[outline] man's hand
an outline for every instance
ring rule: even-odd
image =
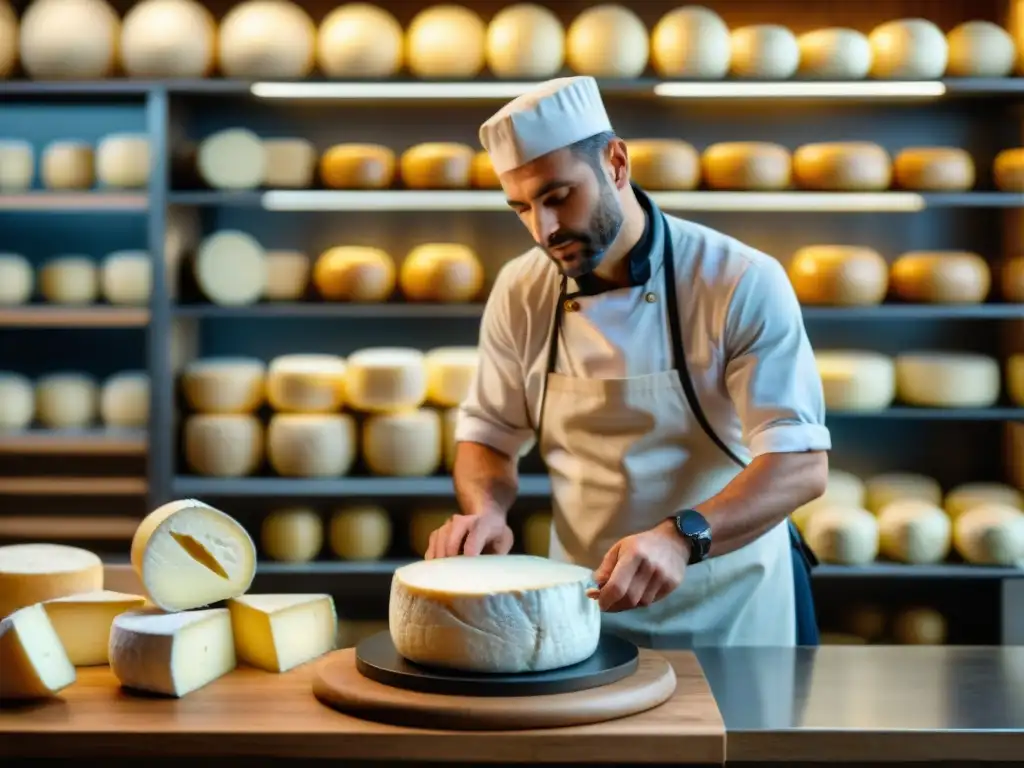
[[[439,528],[431,533],[425,559],[443,558],[461,554],[469,556],[484,554],[507,554],[511,549],[513,542],[513,533],[506,522],[505,516],[497,513],[486,513],[473,515],[456,514]]]
[[[612,547],[595,573],[595,579],[600,588],[597,598],[602,611],[617,612],[649,605],[665,597],[681,584],[690,556],[690,543],[675,530],[674,521],[668,520],[652,529],[623,538]]]

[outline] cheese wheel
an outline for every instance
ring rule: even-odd
[[[144,428],[148,425],[150,401],[150,380],[147,373],[130,371],[110,376],[104,383],[100,392],[99,407],[99,415],[105,426],[116,428]]]
[[[475,153],[471,146],[457,143],[445,143],[434,142],[415,145],[402,153],[400,160],[400,171],[403,184],[407,189],[460,189],[469,187],[471,178],[471,170]]]
[[[692,145],[682,140],[664,139],[638,139],[627,141],[627,147],[630,163],[630,174],[633,181],[641,187],[652,190],[692,190],[699,186],[701,178],[701,168],[700,155]]]
[[[305,189],[313,186],[317,164],[317,153],[313,143],[306,139],[299,138],[263,139],[265,161],[262,180],[258,183],[265,187],[272,188]]]
[[[18,61],[18,19],[11,5],[5,0],[0,0],[0,78],[7,78],[13,73]]]
[[[430,350],[424,357],[427,375],[427,400],[432,404],[445,408],[457,406],[467,397],[476,375],[479,359],[479,350],[475,347],[441,347]]]
[[[979,565],[1024,567],[1024,512],[1014,507],[996,504],[983,504],[972,508],[955,519],[953,538],[955,550],[969,563]]]
[[[1009,33],[997,24],[984,20],[973,20],[959,24],[947,34],[948,54],[948,61],[945,75],[951,77],[996,78],[1009,76],[1013,71],[1017,52],[1013,39]]]
[[[200,413],[245,414],[253,412],[263,404],[265,389],[266,365],[258,359],[241,357],[217,357],[193,361],[185,366],[181,378],[181,385],[184,396],[190,408]]]
[[[855,506],[835,505],[817,510],[807,522],[804,534],[809,546],[821,562],[826,563],[856,566],[865,565],[875,560],[879,546],[879,533],[876,517],[866,510]]]
[[[901,611],[893,618],[892,625],[893,640],[898,644],[909,645],[940,645],[945,643],[947,635],[947,628],[946,621],[942,614],[932,608],[912,608]]]
[[[272,560],[295,563],[308,562],[317,558],[323,546],[324,536],[324,527],[320,516],[314,510],[300,507],[275,510],[266,516],[261,525],[261,546],[264,553]]]
[[[156,79],[173,78],[205,78],[214,70],[217,39],[217,24],[212,14],[200,3],[193,0],[142,0],[132,6],[124,16],[120,42],[120,59],[126,74],[131,77]]]
[[[27,8],[21,18],[19,44],[21,65],[30,78],[36,80],[96,80],[111,76],[115,68],[120,30],[120,20],[116,11],[105,0],[34,0]]]
[[[270,419],[267,430],[267,457],[271,466],[277,474],[286,477],[337,477],[348,474],[356,458],[358,440],[355,420],[348,414],[326,414],[286,413],[273,415]]]
[[[451,557],[415,562],[395,570],[389,598],[389,628],[397,653],[414,663],[475,673],[501,673],[540,672],[570,666],[589,658],[596,650],[600,634],[601,616],[597,601],[585,596],[593,572],[581,566],[521,554],[501,557]]]
[[[364,421],[361,446],[363,459],[372,475],[389,476],[421,477],[433,474],[438,471],[442,461],[442,431],[440,414],[435,410],[423,408],[416,410],[374,414]]]
[[[413,76],[425,79],[458,78],[472,79],[484,68],[486,52],[486,27],[479,15],[468,7],[452,4],[440,4],[426,8],[415,15],[406,30],[406,44],[407,66]]]
[[[664,14],[654,27],[650,36],[650,55],[652,67],[660,77],[701,80],[715,80],[724,78],[728,73],[732,55],[729,28],[718,14],[706,7],[690,5],[677,8]]]
[[[786,27],[774,24],[756,24],[733,29],[731,33],[731,52],[730,75],[736,78],[762,80],[784,80],[793,76],[797,71],[800,60],[800,52],[796,36]]]
[[[427,374],[424,354],[418,349],[382,347],[364,349],[354,353],[348,357],[344,380],[345,402],[356,410],[371,413],[383,413],[416,409],[424,403],[427,393]]]
[[[264,432],[262,423],[256,417],[246,414],[199,414],[186,417],[184,425],[184,455],[188,467],[198,475],[217,477],[241,477],[253,474],[262,463],[264,454]]]
[[[865,496],[865,484],[862,480],[851,473],[841,470],[829,470],[825,492],[819,497],[798,508],[790,515],[793,522],[801,532],[805,531],[807,522],[817,510],[831,506],[846,506],[863,507]]]
[[[319,167],[321,180],[325,187],[333,189],[383,189],[391,186],[395,177],[396,165],[395,153],[389,148],[373,144],[340,144],[329,148],[321,157]]]
[[[804,79],[833,80],[862,80],[870,73],[873,56],[872,48],[867,36],[855,29],[838,27],[830,27],[814,30],[800,35],[797,40],[800,59],[797,74]]]
[[[303,252],[286,250],[266,251],[267,282],[264,288],[263,298],[273,301],[294,301],[302,298],[309,283],[310,267],[310,258]]]
[[[1010,507],[1024,511],[1024,492],[1004,483],[982,482],[960,484],[953,488],[946,494],[943,505],[947,513],[954,521],[976,507],[993,504],[1003,506]]]
[[[29,190],[32,186],[35,170],[34,148],[29,142],[18,140],[0,140],[0,192],[11,192]]]
[[[526,554],[542,557],[548,557],[550,549],[550,538],[552,523],[552,514],[548,512],[536,512],[527,517],[523,525],[523,547]]]
[[[647,28],[639,16],[629,8],[619,4],[603,3],[588,8],[577,15],[569,27],[566,36],[566,58],[569,68],[579,75],[587,75],[600,78],[635,78],[642,75],[648,64],[650,47]]]
[[[12,306],[26,303],[31,299],[35,281],[35,276],[31,263],[22,255],[11,253],[0,253],[0,306]]]
[[[46,146],[42,154],[40,170],[40,178],[44,187],[51,190],[84,190],[92,187],[95,181],[95,158],[92,146],[83,142],[71,141],[55,141]]]
[[[29,426],[35,417],[35,392],[33,384],[27,377],[17,373],[0,371],[0,432],[23,430]]]
[[[1006,391],[1011,402],[1018,407],[1024,408],[1024,354],[1017,354],[1009,357],[1006,364]]]
[[[805,246],[795,252],[788,266],[788,276],[800,303],[808,305],[859,306],[877,305],[883,301],[888,290],[889,266],[883,257],[875,250],[868,247],[832,245]]]
[[[39,274],[39,290],[44,300],[55,304],[83,305],[90,304],[96,301],[99,295],[99,270],[92,260],[84,256],[69,255],[54,258],[44,264]]]
[[[455,439],[455,433],[458,421],[459,408],[451,408],[444,411],[442,418],[442,444],[444,460],[444,467],[449,473],[453,470],[455,462],[457,443]]]
[[[75,547],[44,543],[28,543],[0,547],[0,619],[24,607],[56,598],[103,589],[103,563],[98,556],[89,551]]]
[[[999,398],[1001,387],[1001,373],[998,361],[985,355],[966,353],[950,353],[922,352],[902,354],[896,357],[896,383],[898,400],[908,405],[941,408],[982,408],[994,406]]]
[[[879,550],[882,555],[897,562],[917,565],[938,563],[946,558],[951,548],[952,523],[941,507],[925,501],[913,499],[890,502],[878,512]]]
[[[432,533],[443,525],[450,518],[459,513],[457,509],[447,510],[426,509],[413,511],[410,518],[409,533],[409,543],[412,550],[422,558],[425,554],[429,545],[429,538]]]
[[[326,354],[290,354],[274,358],[269,364],[266,382],[267,401],[276,411],[302,413],[327,413],[338,410],[344,404],[345,392],[346,361],[339,356]]]
[[[325,251],[318,257],[313,269],[313,282],[320,295],[327,300],[372,303],[386,301],[394,291],[397,279],[397,269],[391,256],[382,249],[364,246],[336,246]]]
[[[865,486],[865,498],[863,504],[868,510],[877,515],[884,508],[892,503],[904,501],[919,501],[936,506],[941,505],[943,496],[940,484],[934,478],[914,473],[894,472],[876,475],[867,480]]]
[[[999,152],[996,156],[993,163],[993,178],[996,188],[1002,192],[1015,193],[1024,192],[1024,148],[1011,148]]]
[[[985,301],[991,289],[991,271],[985,259],[974,253],[958,251],[919,251],[902,254],[892,265],[890,279],[893,293],[902,300],[913,302],[948,304],[973,304]]]
[[[565,30],[559,18],[549,9],[534,3],[519,3],[504,8],[495,15],[487,26],[486,37],[486,63],[491,72],[499,78],[545,79],[555,76],[562,68],[565,58]]]
[[[803,145],[795,151],[792,158],[793,174],[796,183],[801,189],[827,191],[850,191],[861,192],[886,190],[890,185],[893,173],[892,162],[887,151],[879,145],[868,142],[829,142]]]
[[[970,190],[974,186],[976,174],[974,162],[970,154],[961,148],[943,147],[916,147],[902,150],[896,155],[893,165],[895,182],[900,188],[918,191],[933,192],[953,192]]]
[[[896,397],[896,368],[893,358],[875,352],[854,350],[822,351],[815,352],[816,365],[821,378],[827,408],[840,411],[877,411],[887,409]]]
[[[218,42],[218,62],[221,72],[228,78],[304,78],[312,72],[315,62],[317,28],[307,12],[300,6],[287,0],[244,0],[229,11],[220,22]]]
[[[267,267],[265,250],[253,237],[243,232],[231,230],[221,230],[206,237],[200,244],[193,263],[194,276],[201,291],[212,303],[225,306],[238,306],[257,303],[265,292],[267,281]]]
[[[252,131],[242,128],[220,130],[208,136],[199,143],[196,156],[197,170],[202,180],[213,189],[228,190],[248,190],[258,188],[265,178],[267,167],[267,154],[263,140]]]
[[[1003,261],[1000,271],[1000,286],[1002,297],[1005,301],[1024,303],[1024,257],[1017,257]]]
[[[35,391],[36,417],[43,426],[56,429],[88,427],[97,417],[99,409],[99,388],[95,380],[85,374],[71,373],[57,373],[44,376],[37,380]]]
[[[316,54],[318,67],[326,77],[339,79],[386,78],[397,74],[404,64],[404,30],[395,17],[386,9],[363,2],[352,2],[334,8],[323,19],[318,28]]]
[[[334,554],[341,559],[353,561],[380,560],[390,549],[392,541],[392,523],[387,511],[377,506],[365,506],[348,508],[334,512],[330,522],[330,545]]]
[[[886,613],[880,606],[872,604],[858,604],[845,611],[841,621],[844,629],[859,638],[864,642],[872,643],[881,639],[886,631],[888,620]]]
[[[727,142],[712,145],[705,150],[702,156],[702,175],[708,187],[713,190],[781,190],[789,186],[791,177],[791,156],[789,150],[779,145],[761,142]]]
[[[7,704],[13,701],[31,701],[51,698],[65,688],[73,684],[77,678],[76,670],[42,604],[34,604],[15,611],[0,622],[0,657],[4,662],[4,673],[0,680],[0,702]]]
[[[501,185],[499,177],[495,172],[489,154],[485,151],[481,151],[474,155],[470,171],[470,183],[473,188],[482,189],[500,189]]]
[[[144,188],[148,184],[150,163],[149,144],[148,136],[141,134],[112,134],[101,139],[97,146],[95,159],[97,181],[104,186],[114,188]]]
[[[877,79],[910,80],[928,80],[941,78],[946,70],[948,59],[948,45],[945,36],[939,27],[930,21],[919,18],[907,18],[884,23],[874,28],[869,35],[873,56],[870,76]]]
[[[142,306],[148,305],[152,289],[152,260],[149,253],[142,251],[120,251],[109,254],[102,262],[100,269],[100,284],[103,297],[109,304]]]
[[[484,269],[475,252],[467,246],[453,243],[427,243],[416,247],[405,257],[399,273],[400,290],[408,301],[427,301],[453,303],[469,302],[476,298],[483,288],[484,280]]]

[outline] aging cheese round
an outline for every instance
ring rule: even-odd
[[[152,288],[152,260],[149,253],[144,251],[119,251],[110,254],[103,259],[100,268],[100,285],[103,298],[109,303],[115,305],[124,305],[143,306],[148,304]]]
[[[896,372],[894,360],[890,357],[876,352],[856,350],[822,350],[815,353],[817,368],[822,381],[826,407],[831,410],[846,411],[875,411],[887,409],[896,397]]]
[[[99,271],[95,263],[90,258],[83,256],[69,255],[54,258],[44,264],[39,272],[39,287],[40,293],[45,301],[57,304],[84,305],[94,303],[99,298]]]
[[[470,186],[472,164],[476,153],[471,146],[456,143],[430,142],[416,145],[402,153],[399,164],[403,186],[409,189],[462,189]]]
[[[871,45],[866,35],[854,29],[838,27],[830,27],[814,30],[800,35],[797,39],[800,58],[797,74],[802,78],[821,80],[860,80],[866,78],[870,70],[873,58]]]
[[[891,472],[873,476],[866,481],[864,505],[868,510],[877,515],[880,511],[891,503],[911,500],[924,502],[936,506],[941,505],[943,496],[941,486],[934,478],[915,473]]]
[[[548,557],[550,549],[550,538],[552,523],[552,514],[548,512],[535,512],[527,517],[523,525],[523,548],[526,554],[542,557]]]
[[[875,560],[879,546],[879,532],[876,517],[866,510],[855,506],[835,505],[816,510],[807,522],[804,534],[808,544],[820,561],[827,563],[856,566],[865,565]]]
[[[97,180],[101,185],[111,188],[123,188],[140,189],[146,187],[149,179],[150,159],[150,148],[148,136],[142,134],[112,134],[106,136],[97,143],[95,159]]]
[[[100,557],[89,551],[75,547],[45,543],[28,543],[0,547],[0,619],[21,608],[55,598],[76,594],[102,590],[104,569]]]
[[[36,419],[45,427],[56,429],[79,428],[88,426],[96,420],[99,409],[99,388],[97,382],[89,375],[77,373],[57,373],[44,376],[37,380],[35,389]]]
[[[933,608],[916,607],[900,611],[892,619],[892,631],[893,639],[897,644],[906,645],[940,645],[945,643],[947,635],[947,625],[944,616]]]
[[[23,255],[12,253],[0,253],[0,306],[13,306],[27,303],[31,299],[35,283],[35,276],[31,263]]]
[[[693,190],[699,186],[701,179],[701,162],[699,153],[692,145],[685,141],[673,139],[636,139],[627,141],[631,177],[634,182],[643,188],[654,191],[665,190]]]
[[[347,368],[345,360],[339,356],[327,354],[291,354],[277,357],[270,361],[267,372],[266,383],[267,401],[276,411],[298,413],[328,413],[338,410],[345,403],[345,379]]]
[[[415,663],[474,673],[503,673],[540,672],[576,664],[592,656],[599,640],[601,617],[597,602],[585,594],[592,572],[585,567],[524,555],[512,555],[501,557],[450,557],[415,562],[395,570],[389,600],[389,629],[398,654]]]
[[[268,462],[277,474],[285,477],[314,478],[337,477],[348,474],[356,458],[358,441],[356,423],[350,414],[279,413],[271,417],[267,429],[267,443],[266,447]]]
[[[896,361],[897,398],[907,405],[940,408],[980,408],[991,407],[998,401],[1001,388],[1001,373],[998,361],[988,356],[970,353],[958,353],[923,352],[897,355]]]
[[[11,192],[28,190],[32,187],[35,171],[35,154],[33,146],[29,142],[21,140],[0,140],[0,191]]]
[[[883,23],[872,30],[869,35],[873,56],[870,74],[872,78],[895,80],[929,80],[941,78],[946,70],[949,52],[946,38],[940,28],[932,22],[921,18],[906,18]]]
[[[576,16],[568,29],[566,37],[566,58],[569,68],[579,75],[587,75],[600,78],[638,78],[647,67],[650,51],[648,31],[640,17],[627,6],[609,3],[603,3],[586,9]]]
[[[946,558],[951,548],[952,525],[950,519],[939,505],[916,499],[908,499],[889,503],[878,512],[879,550],[884,557],[899,562],[916,565],[938,563]]]
[[[386,510],[378,506],[357,506],[336,511],[331,517],[329,539],[332,552],[341,559],[353,561],[369,561],[381,559],[391,547],[393,530],[391,520]]]
[[[485,64],[487,28],[479,15],[468,7],[454,4],[439,4],[424,9],[413,18],[406,31],[406,46],[407,66],[413,76],[425,79],[460,78],[471,79],[480,73]]]
[[[147,426],[149,418],[150,394],[150,380],[147,373],[140,371],[128,371],[109,377],[102,385],[99,401],[99,413],[101,421],[108,427],[141,429]]]
[[[266,252],[267,281],[264,291],[263,298],[273,301],[296,301],[302,298],[308,285],[311,268],[309,257],[304,252],[288,250],[274,250]]]
[[[320,515],[312,509],[301,507],[290,507],[273,511],[262,521],[260,536],[262,550],[271,560],[296,563],[308,562],[317,558],[322,549],[324,540],[324,526]]]
[[[199,143],[196,158],[198,174],[207,185],[214,189],[227,190],[250,190],[260,186],[265,176],[267,164],[267,157],[263,141],[253,132],[244,128],[230,128],[213,133]]]
[[[260,183],[264,188],[303,189],[311,187],[314,181],[318,159],[316,149],[311,141],[301,138],[281,138],[262,140],[265,157],[264,173]]]
[[[206,237],[200,244],[193,263],[194,276],[201,291],[212,303],[227,306],[238,306],[257,303],[265,292],[267,280],[266,254],[262,246],[249,234],[233,230],[221,230]]]
[[[825,492],[819,497],[795,510],[791,515],[791,519],[801,532],[805,531],[807,522],[816,510],[832,506],[846,506],[863,507],[865,498],[865,483],[859,478],[850,472],[834,469],[829,469]]]
[[[902,150],[896,155],[893,165],[895,182],[901,188],[911,190],[929,192],[952,192],[965,191],[973,188],[976,175],[974,162],[970,154],[963,149],[952,147],[915,147]]]
[[[432,533],[439,528],[450,518],[459,513],[457,509],[418,509],[411,512],[409,527],[409,544],[412,551],[422,558],[425,554],[429,545],[429,538]]]
[[[373,144],[360,144],[351,143],[332,146],[322,155],[319,165],[320,178],[325,187],[332,189],[385,189],[392,185],[396,171],[396,157],[392,150],[384,146]]]
[[[415,410],[406,410],[387,413],[377,413],[369,416],[363,424],[361,450],[364,461],[371,474],[385,476],[421,477],[436,473],[442,462],[442,428],[440,414],[434,409],[423,408]]]
[[[487,151],[476,152],[473,158],[470,171],[470,183],[473,188],[480,189],[500,189],[501,185],[500,180],[494,169],[493,164]]]
[[[793,76],[797,71],[800,60],[800,52],[796,36],[786,27],[775,24],[756,24],[733,29],[731,33],[731,57],[730,76],[741,79],[770,80],[784,80]]]
[[[237,413],[233,414],[195,414],[185,418],[183,431],[184,455],[188,467],[198,475],[217,477],[241,477],[253,474],[261,465],[264,455],[264,431],[262,423],[253,415]]]
[[[484,269],[476,253],[468,246],[452,243],[427,243],[416,247],[408,253],[400,268],[399,283],[402,294],[410,301],[461,303],[472,301],[480,294],[484,284]]]
[[[97,80],[110,76],[116,67],[120,20],[116,11],[105,0],[35,0],[27,6],[21,18],[19,44],[19,50],[21,65],[30,78],[36,80]]]
[[[1006,390],[1010,401],[1019,407],[1024,407],[1024,354],[1016,354],[1009,357],[1006,362]]]
[[[1017,51],[1012,37],[1007,31],[995,23],[984,20],[973,20],[959,24],[947,34],[948,60],[945,75],[950,77],[997,78],[1009,76],[1013,72]]]
[[[427,395],[427,373],[424,354],[419,350],[408,348],[377,347],[364,349],[350,355],[347,360],[344,382],[345,403],[356,410],[371,413],[384,413],[417,409],[424,403]]]
[[[476,374],[479,360],[479,352],[477,347],[461,346],[433,348],[424,357],[427,374],[427,399],[431,404],[444,408],[456,407],[466,398]]]
[[[245,0],[228,11],[220,22],[217,55],[219,68],[225,76],[235,78],[305,78],[314,68],[317,30],[312,20],[302,7],[287,0]]]
[[[951,304],[973,304],[983,302],[990,292],[992,279],[990,268],[986,260],[976,253],[958,251],[917,251],[903,254],[891,265],[890,282],[894,294],[904,301],[924,303]]]
[[[862,642],[872,643],[881,639],[886,631],[888,620],[886,613],[880,605],[866,603],[858,603],[845,612],[842,618],[842,626],[844,630],[861,639]]]
[[[240,357],[217,357],[192,361],[185,366],[181,376],[181,389],[190,408],[198,413],[245,414],[253,412],[263,404],[265,392],[266,365],[260,359]]]
[[[326,300],[373,303],[386,301],[393,294],[397,280],[397,270],[393,258],[383,249],[366,246],[336,246],[323,252],[316,261],[313,271],[313,282],[319,294]]]
[[[217,23],[210,11],[196,0],[143,0],[132,6],[124,16],[120,44],[120,59],[126,73],[129,77],[158,79],[169,78],[202,78],[210,75],[214,69],[217,40]]]
[[[397,74],[404,64],[404,31],[395,17],[385,8],[362,2],[352,2],[336,7],[325,16],[318,28],[316,52],[318,66],[325,76],[338,79],[387,78]]]
[[[893,174],[893,166],[888,152],[881,146],[868,142],[830,142],[803,145],[795,151],[792,158],[794,180],[801,189],[825,191],[848,191],[861,192],[886,190],[890,185]]]
[[[789,186],[791,178],[791,155],[788,149],[776,144],[760,142],[727,142],[712,145],[705,150],[702,156],[702,175],[708,187],[713,190],[746,190],[767,191],[784,189]]]
[[[92,187],[95,181],[95,159],[93,147],[85,142],[71,141],[56,141],[47,145],[42,154],[40,169],[40,177],[44,187],[51,190],[84,190]]]
[[[996,156],[993,163],[993,177],[995,185],[1001,192],[1015,193],[1024,192],[1024,148],[1011,148],[999,152]]]
[[[800,303],[807,305],[852,306],[877,305],[883,301],[887,293],[889,280],[889,265],[877,251],[868,247],[833,245],[816,245],[804,247],[795,252],[787,268],[788,276]]]
[[[979,565],[1024,567],[1024,512],[1015,507],[997,504],[984,504],[972,508],[955,519],[953,538],[955,550],[969,563]]]
[[[486,37],[486,63],[491,72],[499,78],[521,78],[529,80],[538,80],[554,77],[562,68],[565,58],[565,30],[559,18],[549,9],[535,3],[518,3],[504,8],[495,15],[487,26]]]
[[[655,25],[650,36],[650,57],[652,66],[659,76],[666,78],[705,80],[722,79],[728,74],[732,55],[730,31],[723,19],[715,12],[702,6],[690,5],[677,8],[665,14]]]
[[[18,19],[12,7],[6,0],[0,0],[0,78],[8,78],[14,70],[18,60]]]
[[[32,381],[19,373],[0,371],[0,432],[23,430],[31,424],[35,416],[35,390]]]
[[[1017,257],[1004,260],[1000,269],[1000,292],[1004,300],[1010,302],[1019,302],[1024,303],[1024,257]]]
[[[975,482],[962,484],[950,489],[943,502],[946,513],[955,520],[975,507],[992,504],[1011,507],[1024,511],[1024,492],[1005,483],[985,482]]]

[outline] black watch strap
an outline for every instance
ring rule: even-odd
[[[689,509],[682,511],[674,516],[675,527],[679,534],[690,542],[690,565],[700,562],[707,558],[710,551],[712,540],[711,527],[705,517],[695,510]]]

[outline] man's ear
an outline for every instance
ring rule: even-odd
[[[617,189],[624,189],[630,182],[630,163],[626,144],[622,139],[615,137],[609,141],[607,149],[607,159],[611,173],[612,181]]]

